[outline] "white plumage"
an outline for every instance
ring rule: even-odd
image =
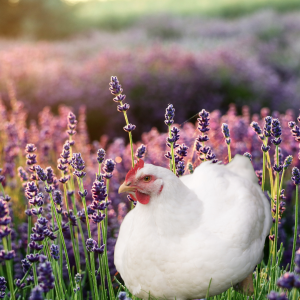
[[[272,223],[270,204],[262,192],[250,161],[245,157],[237,155],[228,165],[213,164],[209,162],[204,162],[191,174],[178,178],[170,170],[149,164],[138,170],[135,175],[136,181],[146,175],[154,176],[155,180],[153,184],[162,183],[163,188],[160,193],[151,196],[148,204],[137,203],[136,207],[126,215],[121,225],[119,234],[115,249],[114,263],[129,290],[136,296],[144,299],[148,299],[149,294],[157,298],[174,299],[181,300],[186,299],[205,298],[211,278],[210,296],[217,295],[246,278],[262,260],[265,239],[270,230]],[[131,185],[132,181],[127,186]]]

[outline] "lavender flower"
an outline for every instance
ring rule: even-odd
[[[117,106],[117,110],[120,112],[124,112],[128,110],[129,110],[130,106],[128,103],[124,103],[123,105],[119,105]]]
[[[249,158],[250,161],[252,161],[252,155],[250,153],[246,152],[242,155],[244,156],[248,158]]]
[[[29,299],[30,300],[44,300],[43,294],[43,290],[40,286],[36,286],[36,287],[32,289]]]
[[[98,243],[94,240],[90,238],[86,240],[86,248],[88,252],[94,252],[95,248],[97,244]]]
[[[267,152],[270,150],[270,146],[268,145],[266,145],[262,144],[261,149],[262,151],[266,153]]]
[[[298,143],[299,141],[300,143],[300,127],[296,125],[291,129],[291,131],[292,135]]]
[[[185,166],[183,161],[179,161],[177,165],[176,170],[177,176],[182,176],[184,174],[185,170]]]
[[[127,296],[126,292],[119,292],[118,297],[119,300],[131,300],[131,298],[127,297]]]
[[[172,125],[174,123],[175,109],[172,104],[169,104],[167,108],[166,107],[165,118],[165,124],[168,126]]]
[[[101,222],[105,217],[107,215],[103,214],[99,214],[99,216],[97,213],[93,213],[92,218],[91,216],[92,221],[96,224]]]
[[[63,202],[62,193],[58,190],[54,190],[52,194],[54,203],[57,205],[62,206],[62,200]]]
[[[82,158],[80,153],[74,153],[72,159],[71,163],[72,167],[76,170],[72,173],[76,176],[80,178],[82,178],[87,174],[83,171],[85,168],[85,164]]]
[[[271,135],[271,128],[272,118],[270,116],[266,116],[268,117],[265,117],[264,134],[265,137],[270,137]]]
[[[176,152],[179,156],[183,157],[186,157],[187,155],[187,150],[190,148],[188,147],[184,144],[183,143],[180,147],[179,145],[179,150],[178,148]]]
[[[100,148],[97,152],[97,160],[99,164],[103,163],[105,156],[106,153],[104,149],[101,148],[101,150]]]
[[[72,112],[69,112],[68,119],[68,128],[67,132],[69,136],[72,136],[76,134],[76,130],[75,132],[77,122],[76,117]]]
[[[280,293],[280,294],[273,291],[272,290],[268,296],[267,294],[267,298],[270,300],[288,300],[288,299],[285,293],[284,292]]]
[[[264,141],[264,134],[263,136],[262,131],[258,123],[256,122],[252,122],[250,125],[262,141],[263,139]]]
[[[298,288],[300,285],[299,276],[296,275],[292,273],[286,272],[283,276],[278,279],[277,284],[278,286],[282,288],[291,289],[294,287]]]
[[[282,132],[280,123],[278,119],[273,119],[272,121],[271,134],[275,139],[272,140],[272,143],[277,146],[281,143],[281,139],[280,137]]]
[[[50,246],[50,253],[54,260],[55,258],[56,262],[59,258],[59,249],[57,245],[53,244]]]
[[[3,298],[5,298],[5,294],[6,286],[7,283],[4,277],[1,276],[0,279],[0,296],[1,300]]]
[[[110,87],[109,89],[112,94],[115,95],[121,94],[123,91],[123,90],[118,80],[117,76],[111,76],[111,82],[109,83]]]
[[[273,169],[275,172],[279,173],[283,170],[283,166],[281,165],[274,164]]]
[[[42,255],[40,257],[40,263],[38,269],[38,279],[40,286],[43,290],[44,293],[46,293],[50,290],[54,288],[54,277],[51,265],[52,264],[48,261],[46,261],[47,258]]]
[[[107,159],[104,164],[104,171],[107,173],[112,173],[114,171],[115,165],[116,163],[111,159]]]
[[[19,176],[22,181],[28,181],[28,176],[26,172],[22,167],[18,167],[18,172]]]
[[[94,248],[94,253],[96,254],[98,254],[102,255],[104,253],[105,245],[104,243],[103,246],[102,244],[99,248],[98,245]]]
[[[296,124],[294,121],[290,121],[289,123],[288,121],[288,127],[291,129],[293,129]]]
[[[47,175],[43,169],[38,165],[35,167],[36,173],[37,171],[37,175],[39,179],[39,180],[44,181],[48,180],[47,179]]]
[[[146,151],[146,149],[145,145],[142,144],[136,151],[136,154],[135,154],[137,158],[142,159]]]
[[[134,129],[135,131],[136,126],[130,123],[129,124],[123,127],[124,131],[128,132],[128,133],[133,131]]]
[[[210,114],[205,110],[203,108],[199,114],[199,118],[197,119],[199,123],[198,128],[199,131],[203,133],[205,133],[209,131],[211,129],[207,126],[209,126]]]
[[[292,180],[295,185],[299,185],[300,183],[300,172],[298,168],[296,167],[295,166],[292,170],[292,178],[291,178]]]
[[[291,164],[293,159],[293,158],[290,154],[289,156],[287,156],[284,162],[283,167],[285,171]]]
[[[225,138],[225,140],[227,145],[230,145],[231,140],[230,137],[230,133],[229,129],[228,124],[224,123],[222,125],[222,132]]]

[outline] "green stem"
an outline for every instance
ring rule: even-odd
[[[45,248],[45,252],[48,258],[48,261],[51,262],[51,265],[53,269],[53,271],[55,282],[54,280],[55,285],[55,289],[57,296],[58,294],[60,298],[63,299],[62,294],[60,294],[58,286],[58,280],[59,276],[57,276],[55,268],[55,261],[51,256],[49,246],[47,241],[46,239],[44,243],[43,243]],[[54,299],[54,292],[52,288],[51,291],[51,299]]]
[[[85,238],[82,227],[81,222],[82,221],[78,220],[78,226],[81,237],[82,246],[84,251],[85,257],[86,266],[89,279],[90,285],[91,287],[93,284],[92,275],[90,271],[91,270],[89,261],[89,257],[87,252],[85,242]],[[74,194],[71,197],[73,205],[74,214],[77,215],[77,211],[75,199]],[[94,300],[94,293],[92,293],[92,297]],[[73,184],[74,186],[74,181]]]
[[[272,265],[274,268],[276,261],[277,246],[278,232],[279,212],[280,199],[279,180],[279,172],[277,172],[276,175],[276,189],[277,193],[276,198],[276,206],[275,225],[275,237],[274,242],[273,259]],[[276,147],[276,163],[278,167],[279,165],[279,150],[277,145]]]
[[[109,289],[110,299],[114,299],[114,294],[111,279],[110,272],[108,264],[107,247],[107,235],[108,221],[107,206],[105,209],[105,216],[106,214],[105,221],[105,226],[104,237],[104,241],[103,241],[106,246],[105,247],[104,255],[104,259],[106,267],[106,273],[108,284]],[[106,180],[107,196],[105,201],[107,204],[108,199],[109,187],[109,179]]]
[[[92,274],[93,286],[94,291],[95,299],[99,299],[98,294],[97,281],[95,275],[95,266],[94,257],[94,253],[90,253],[90,262]],[[91,233],[88,215],[87,212],[87,207],[85,197],[82,197],[82,203],[83,203],[86,220],[87,227],[88,231],[88,234],[89,238],[92,238]],[[79,188],[82,193],[84,192],[82,179],[77,177],[78,183]]]
[[[263,167],[262,182],[262,191],[264,191],[265,183],[265,179],[266,175],[265,172],[266,158],[266,154],[267,153],[263,152]],[[266,138],[263,143],[265,147],[266,145],[267,147],[268,139],[268,138]]]
[[[269,171],[270,184],[271,190],[271,194],[274,200],[274,190],[273,179],[273,175],[272,170],[270,157],[269,152],[266,153],[267,159],[267,167]],[[273,206],[273,203],[272,204]]]
[[[291,270],[295,269],[294,268],[294,260],[296,248],[297,239],[298,231],[298,196],[299,190],[298,192],[299,187],[300,186],[296,185],[296,192],[295,209],[295,223],[294,234],[293,247],[291,263]]]
[[[27,239],[27,256],[30,252],[30,248],[29,246],[30,240],[31,231],[32,223],[31,216],[28,216],[28,227],[27,236],[28,234]]]
[[[232,160],[231,155],[231,150],[230,145],[231,144],[227,145],[228,151],[228,158],[229,162],[231,162],[231,158]]]
[[[172,160],[170,162],[170,169],[176,176],[176,166],[175,161],[174,148],[174,144],[173,142],[169,144],[171,144],[171,152]],[[168,128],[169,126],[169,135],[170,139],[172,136],[171,131],[171,127],[169,124]]]
[[[52,193],[50,193],[51,205],[52,209],[54,212],[56,220],[58,225],[60,237],[65,252],[65,256],[67,264],[67,268],[71,287],[72,296],[76,298],[74,299],[77,299],[77,295],[74,295],[74,286],[73,279],[71,274],[71,270],[69,261],[68,254],[64,238],[62,230],[61,221],[59,217],[55,208],[54,199],[53,201]],[[49,188],[49,187],[46,181],[45,183],[47,188]],[[61,252],[62,254],[62,251]]]
[[[69,222],[69,227],[71,238],[73,250],[75,258],[76,268],[77,268],[77,272],[80,272],[81,268],[80,267],[80,262],[79,253],[80,252],[76,251],[76,247],[74,237],[73,228],[71,224],[71,222]],[[67,195],[66,185],[64,183],[63,185],[64,189],[64,193],[65,203],[67,210],[68,213],[70,213],[68,202]]]
[[[131,150],[132,166],[133,168],[135,164],[134,163],[134,156],[133,147],[132,134],[133,133],[129,132],[129,137]],[[126,123],[127,126],[129,123],[127,113],[125,110],[124,112],[123,112]],[[123,105],[122,101],[120,101],[120,104]]]
[[[13,280],[13,276],[12,272],[11,265],[10,261],[6,260],[5,259],[6,269],[7,267],[7,272],[9,287],[11,294],[11,300],[15,300],[14,285]],[[5,237],[2,239],[3,243],[4,249],[6,252],[9,251],[7,241]]]
[[[103,297],[107,298],[106,297],[105,280],[105,271],[102,260],[101,255],[100,253],[98,256],[99,264],[99,268],[101,279],[101,290]],[[101,226],[102,228],[101,223],[103,224],[103,221],[101,221],[101,222],[97,224],[98,238],[98,247],[102,246],[101,245]],[[101,174],[102,163],[99,163],[98,174],[99,177]],[[100,211],[98,209],[98,215],[100,215]],[[103,240],[104,242],[104,238],[103,236]],[[108,191],[107,192],[108,194]]]

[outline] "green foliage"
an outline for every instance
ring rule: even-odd
[[[10,37],[24,36],[36,39],[51,39],[64,37],[74,32],[74,19],[71,7],[65,3],[59,0],[51,0],[47,1],[43,0],[22,0],[16,1],[4,0],[0,2],[0,35]]]

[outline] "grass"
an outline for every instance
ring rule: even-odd
[[[91,27],[96,27],[115,30],[122,29],[123,27],[133,25],[138,19],[157,14],[163,14],[181,16],[185,17],[192,16],[229,17],[229,18],[242,16],[256,11],[262,9],[273,9],[280,12],[285,12],[300,9],[300,2],[296,0],[213,0],[215,1],[207,0],[196,1],[192,0],[129,0],[117,1],[89,1],[77,4],[76,13],[79,22],[84,23],[86,28]]]

